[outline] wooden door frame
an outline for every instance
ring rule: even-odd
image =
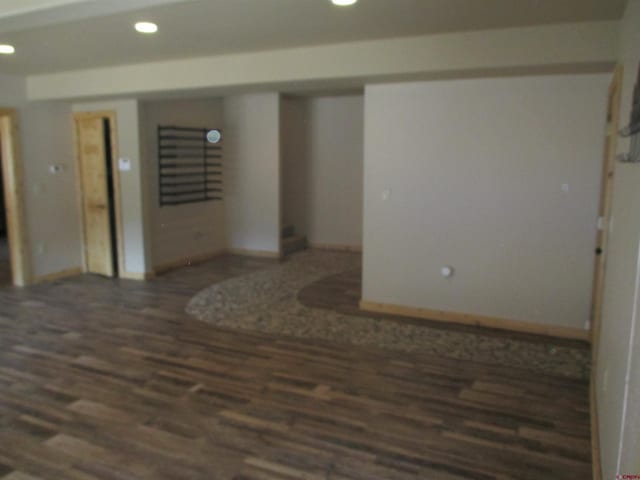
[[[10,253],[10,261],[12,272],[12,281],[15,286],[26,286],[32,283],[31,254],[28,231],[26,222],[25,205],[24,176],[19,137],[18,119],[16,109],[0,108],[0,135],[2,142],[2,164],[7,230],[7,234]]]
[[[78,195],[80,219],[83,246],[82,251],[82,266],[84,273],[88,272],[88,261],[86,253],[87,243],[87,238],[84,217],[84,205],[83,201],[84,195],[81,154],[79,142],[79,128],[77,123],[81,120],[103,118],[109,119],[109,130],[112,161],[112,176],[114,196],[112,208],[115,212],[115,220],[116,251],[118,267],[117,277],[125,278],[127,274],[125,269],[122,213],[120,181],[120,172],[118,166],[118,149],[119,145],[117,131],[117,113],[111,109],[104,111],[80,112],[73,112],[73,127],[75,155],[78,183]]]
[[[602,249],[602,258],[596,256],[592,297],[591,326],[591,338],[592,358],[590,386],[589,394],[590,398],[592,472],[593,480],[602,480],[603,476],[601,460],[596,386],[597,364],[600,339],[602,311],[607,252],[613,194],[615,168],[616,164],[618,132],[620,116],[623,75],[623,65],[617,65],[608,92],[606,136],[609,140],[604,145],[601,190],[599,210],[599,224],[598,239],[600,244],[595,246]]]
[[[610,138],[603,152],[602,178],[599,211],[599,228],[598,235],[601,243],[595,246],[602,249],[601,258],[596,256],[595,260],[594,285],[592,299],[591,325],[592,359],[595,364],[600,334],[603,297],[610,221],[613,196],[614,179],[617,151],[618,132],[620,117],[623,71],[623,65],[617,65],[608,92],[606,138]]]

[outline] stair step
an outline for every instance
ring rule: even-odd
[[[303,250],[307,248],[307,240],[306,236],[297,235],[293,235],[282,239],[282,250],[285,255],[290,254],[297,251]]]

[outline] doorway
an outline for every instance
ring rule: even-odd
[[[8,241],[8,237],[7,220],[5,207],[4,186],[4,177],[1,167],[0,169],[0,286],[12,285],[12,280],[13,282],[10,261],[10,251]],[[2,160],[1,148],[2,138],[0,138],[0,163]]]
[[[81,212],[83,231],[83,243],[84,271],[109,277],[118,277],[123,272],[122,261],[119,190],[119,174],[115,160],[117,154],[115,128],[116,117],[114,112],[89,112],[74,114],[75,131],[77,143],[77,157],[80,182]]]
[[[301,249],[308,245],[312,248],[360,252],[362,248],[364,165],[364,93],[360,90],[301,96],[283,95],[281,99],[281,225],[281,250],[285,255]]]
[[[2,197],[0,219],[0,285],[27,286],[31,281],[30,251],[24,212],[24,184],[22,164],[20,154],[17,115],[14,109],[0,109],[0,181]]]

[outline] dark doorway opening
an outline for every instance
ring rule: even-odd
[[[8,239],[8,231],[6,210],[5,201],[5,193],[2,163],[1,143],[2,139],[0,137],[0,285],[3,286],[12,284],[12,278],[10,253]]]
[[[112,254],[112,261],[114,274],[115,278],[119,276],[118,267],[117,228],[115,205],[115,196],[114,177],[113,173],[114,163],[112,148],[110,122],[108,118],[103,118],[103,127],[106,163],[107,181],[108,202],[109,210],[110,236],[110,243]]]

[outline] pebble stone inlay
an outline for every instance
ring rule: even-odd
[[[295,298],[302,288],[318,280],[359,267],[361,256],[351,253],[309,250],[292,255],[287,261],[260,271],[215,284],[198,293],[191,299],[186,308],[187,313],[202,321],[221,327],[368,346],[436,355],[457,359],[524,368],[543,373],[587,380],[590,370],[589,349],[515,339],[509,339],[493,335],[484,335],[480,328],[478,333],[450,330],[363,316],[348,315],[334,311],[304,306]]]

